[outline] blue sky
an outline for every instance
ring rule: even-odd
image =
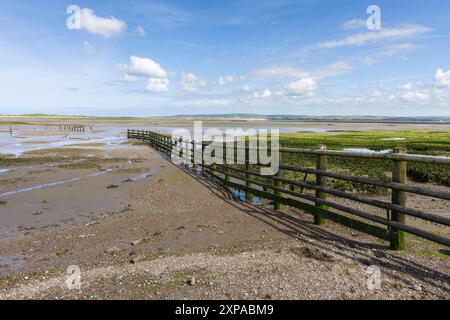
[[[214,113],[236,113],[327,115],[450,115],[450,2],[434,0],[346,1],[298,0],[162,1],[127,0],[108,1],[2,0],[0,4],[0,114],[44,113],[102,115],[160,115]],[[366,21],[369,17],[367,7],[374,4],[381,8],[381,30],[368,30]],[[66,11],[71,4],[80,7],[78,24],[74,30],[67,27],[69,15]]]

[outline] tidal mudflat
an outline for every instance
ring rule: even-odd
[[[85,133],[66,132],[28,124],[13,127],[13,138],[3,131],[1,136],[0,181],[0,299],[31,298],[53,299],[58,298],[154,299],[191,297],[195,298],[290,299],[312,298],[363,299],[447,299],[450,286],[447,252],[442,247],[411,242],[415,245],[401,253],[387,251],[383,243],[367,235],[330,223],[324,228],[315,227],[310,216],[299,210],[273,212],[269,203],[264,201],[255,205],[237,201],[219,186],[186,169],[177,167],[162,155],[144,145],[126,141],[125,128],[157,128],[162,131],[170,129],[169,121],[159,119],[142,121],[132,120],[94,122]],[[369,292],[366,287],[367,267],[374,264],[383,268],[383,289]],[[67,266],[78,265],[82,272],[83,290],[70,290],[65,286]],[[430,203],[424,197],[410,200],[419,208],[433,208],[442,214],[448,212],[445,202]],[[318,134],[306,126],[289,124],[290,132],[309,131],[298,135]],[[355,131],[355,127],[336,125],[341,130]],[[329,142],[337,142],[339,133],[333,132]],[[314,125],[324,131],[331,130],[327,124]],[[382,143],[402,143],[396,138]],[[176,127],[189,127],[189,122],[180,123]],[[362,143],[348,147],[365,147]],[[232,122],[228,126],[239,126]],[[381,199],[387,195],[376,195]]]

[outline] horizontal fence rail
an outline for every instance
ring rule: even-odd
[[[384,240],[389,241],[391,250],[401,250],[405,249],[405,232],[410,234],[450,247],[450,239],[446,237],[450,232],[450,218],[427,211],[407,207],[407,193],[415,194],[443,200],[450,200],[450,192],[432,188],[407,184],[407,166],[408,162],[447,166],[450,171],[450,157],[442,157],[406,154],[406,150],[401,148],[394,149],[393,153],[380,153],[374,152],[366,153],[326,150],[325,146],[320,146],[316,149],[279,148],[280,164],[278,174],[265,176],[253,170],[267,165],[249,163],[248,155],[251,148],[247,144],[245,148],[234,147],[232,155],[227,154],[228,148],[223,150],[223,164],[206,164],[203,160],[200,165],[195,163],[195,158],[210,142],[185,141],[152,131],[128,130],[127,138],[140,140],[161,151],[170,154],[175,146],[179,147],[183,145],[188,152],[183,155],[181,150],[179,156],[189,157],[189,161],[194,167],[198,166],[203,174],[221,182],[223,186],[245,192],[245,200],[251,202],[254,196],[273,201],[275,210],[280,210],[283,205],[301,209],[312,214],[316,225],[324,224],[327,219]],[[334,157],[381,160],[392,162],[392,181],[328,171],[328,159]],[[391,191],[391,202],[378,200],[361,195],[334,189],[327,184],[329,178],[382,188]],[[283,155],[307,155],[315,158],[315,169],[282,163]],[[409,217],[444,226],[444,236],[408,224],[405,217]],[[328,195],[383,210],[387,213],[385,217],[349,205],[333,202]],[[242,165],[229,164],[227,160],[233,160],[237,151],[245,149],[246,161]],[[291,172],[304,174],[304,179],[289,179],[282,176],[282,172]],[[314,183],[307,182],[307,176],[315,177]],[[311,193],[304,193],[308,189]]]

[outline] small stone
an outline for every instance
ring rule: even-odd
[[[38,211],[32,214],[35,216],[43,214],[42,213],[42,211]]]
[[[421,292],[422,291],[422,287],[416,284],[412,286],[412,289],[416,291]]]
[[[196,278],[193,276],[188,280],[188,284],[192,286],[195,286],[196,282]]]
[[[25,280],[29,280],[29,276],[25,276],[24,279]]]
[[[114,253],[122,251],[117,247],[111,247],[107,249],[106,252],[107,253]]]
[[[131,245],[136,246],[142,243],[142,239],[140,239],[138,240],[133,241],[132,240]]]
[[[224,231],[219,231],[216,233],[220,235],[224,234]]]
[[[112,184],[108,186],[107,189],[115,189],[119,187],[120,186]]]

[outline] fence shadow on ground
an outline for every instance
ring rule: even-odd
[[[405,275],[409,278],[428,283],[430,285],[445,291],[449,288],[441,283],[450,283],[450,276],[413,261],[399,252],[387,251],[389,246],[374,242],[362,241],[338,235],[327,230],[327,226],[316,226],[312,220],[306,217],[311,214],[286,211],[276,211],[263,205],[252,204],[235,199],[229,191],[222,186],[219,182],[198,174],[190,168],[174,164],[165,152],[157,152],[174,166],[180,169],[205,187],[215,196],[244,213],[264,223],[287,236],[305,242],[310,246],[325,252],[329,251],[330,246],[335,248],[334,254],[343,258],[351,259],[363,265],[375,265],[380,267],[384,273],[407,286],[413,284],[405,282],[404,277],[399,277],[398,273]],[[375,253],[375,255],[369,254],[369,250]],[[441,296],[442,300],[449,297]],[[310,238],[314,241],[306,241]],[[346,227],[336,225],[340,228]]]

